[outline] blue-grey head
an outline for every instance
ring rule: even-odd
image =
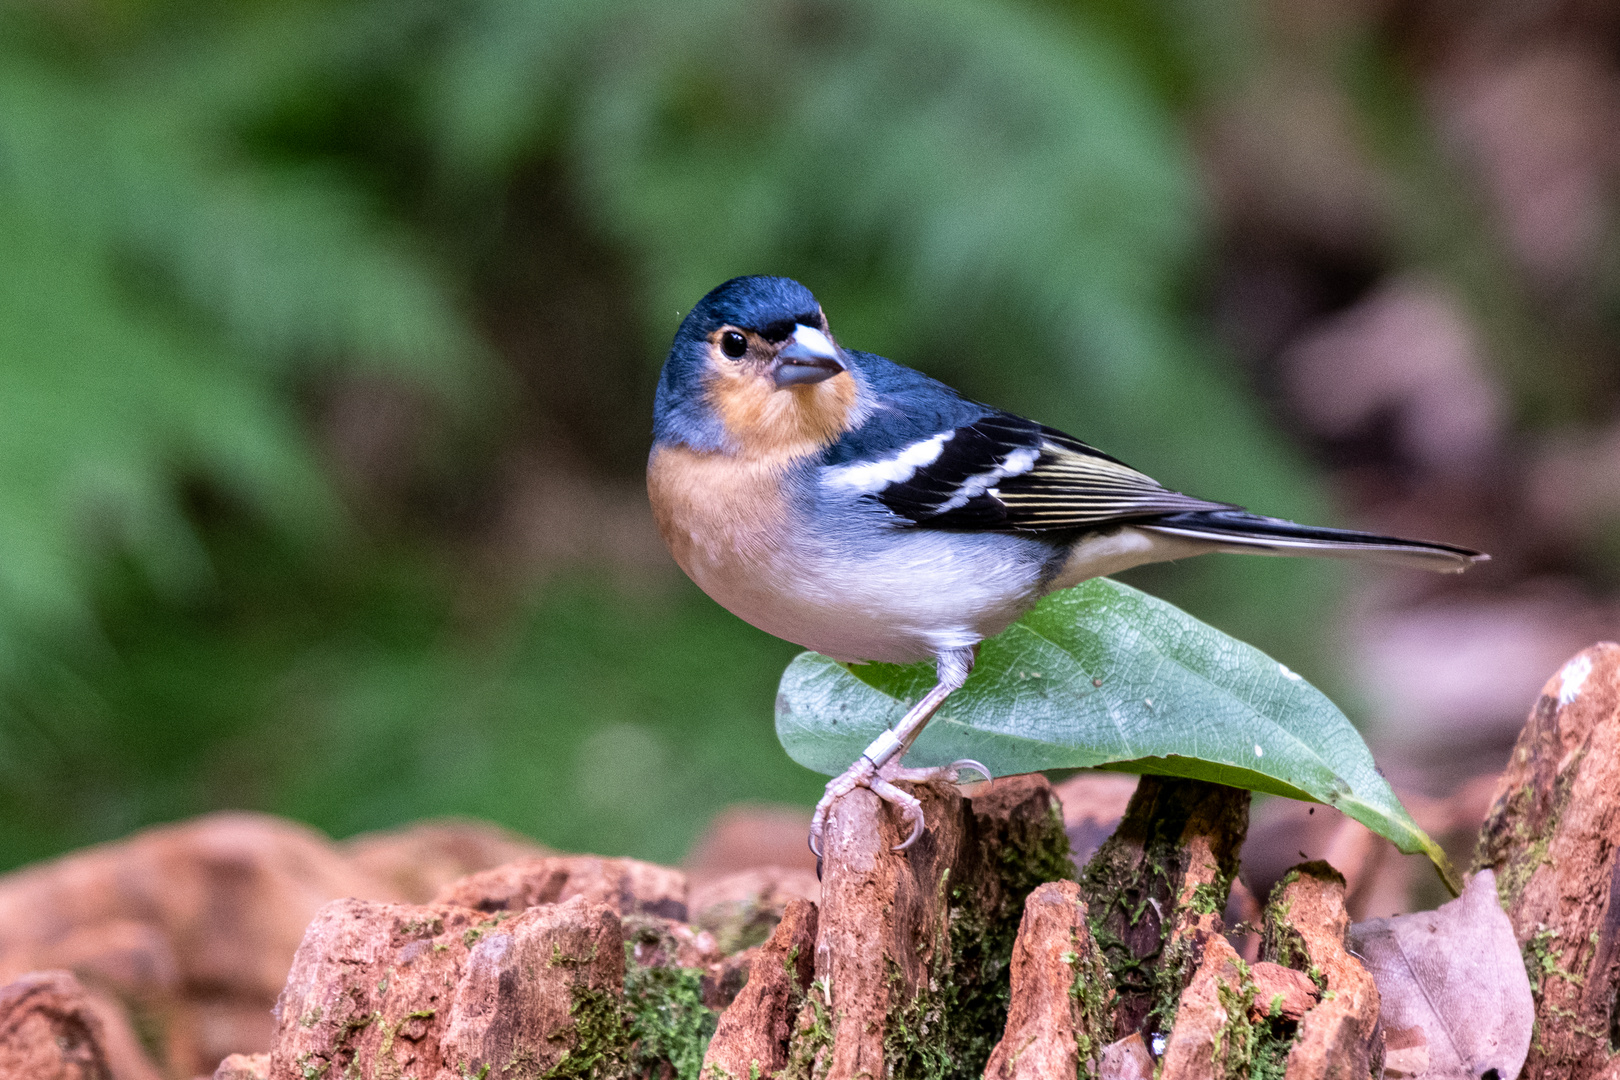
[[[655,440],[660,444],[681,444],[698,451],[763,456],[795,457],[826,446],[848,428],[858,391],[848,368],[848,358],[831,338],[825,317],[813,294],[798,282],[781,277],[750,276],[733,278],[708,293],[683,320],[662,369],[655,401]]]

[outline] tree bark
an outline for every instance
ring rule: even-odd
[[[1169,1031],[1180,995],[1200,963],[1205,944],[1223,932],[1222,911],[1238,868],[1238,855],[1247,831],[1249,792],[1201,781],[1144,775],[1122,821],[1081,874],[1081,886],[1097,939],[1115,982],[1114,1037],[1123,1038],[1141,1030],[1147,1035]]]
[[[918,786],[928,828],[906,852],[891,850],[902,836],[896,814],[867,790],[859,789],[835,804],[826,835],[827,854],[813,983],[790,1054],[789,1074],[838,1079],[895,1075],[978,1077],[1003,1030],[1009,996],[1009,965],[1025,898],[1040,883],[1073,875],[1060,810],[1049,785],[1040,775],[999,779],[985,795],[966,799],[949,786]]]
[[[1100,1055],[1108,1037],[1112,996],[1105,963],[1090,934],[1085,906],[1074,881],[1043,884],[1028,895],[1012,958],[1010,1002],[1005,1034],[992,1053],[985,1070],[986,1080],[1047,1080],[1052,1077],[1093,1076],[1098,1073]]]
[[[1536,1028],[1523,1074],[1529,1080],[1620,1079],[1620,645],[1605,642],[1578,653],[1545,686],[1498,785],[1494,804],[1482,830],[1474,865],[1495,869],[1499,894],[1525,956],[1536,1004]]]
[[[1379,1026],[1379,995],[1371,974],[1345,947],[1350,923],[1345,907],[1346,880],[1325,862],[1309,862],[1296,867],[1278,884],[1267,907],[1262,958],[1308,974],[1323,987],[1322,999],[1301,1018],[1293,1044],[1287,1055],[1287,1080],[1362,1080],[1382,1073],[1383,1041]]]

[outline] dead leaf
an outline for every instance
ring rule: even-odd
[[[1515,1078],[1524,1064],[1531,1041],[1534,1007],[1529,980],[1510,921],[1499,905],[1493,872],[1487,869],[1473,876],[1461,896],[1435,910],[1353,924],[1349,944],[1375,978],[1381,1001],[1381,1020],[1386,1038],[1385,1077],[1430,1080],[1486,1077],[1493,1071],[1502,1080]]]
[[[1154,1061],[1140,1031],[1103,1047],[1101,1053],[1097,1080],[1151,1080],[1154,1070]]]

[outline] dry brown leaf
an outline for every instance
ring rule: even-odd
[[[1526,1061],[1535,1011],[1529,981],[1510,921],[1499,905],[1493,872],[1485,870],[1473,876],[1461,896],[1435,910],[1354,924],[1349,941],[1375,979],[1381,1000],[1381,1019],[1386,1039],[1385,1076],[1443,1080],[1485,1077],[1493,1071],[1502,1080],[1515,1078]]]

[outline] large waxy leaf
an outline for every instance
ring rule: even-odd
[[[1454,878],[1440,848],[1411,819],[1376,768],[1363,739],[1333,702],[1282,664],[1162,601],[1108,579],[1095,579],[1049,597],[1007,631],[983,644],[974,672],[964,687],[949,698],[905,759],[908,766],[942,765],[961,758],[978,759],[998,775],[1059,768],[1094,767],[1195,778],[1331,805],[1394,842],[1402,852],[1427,854],[1454,889]],[[842,665],[818,654],[804,653],[784,673],[777,700],[777,736],[796,762],[830,775],[843,771],[882,728],[893,725],[934,682],[933,665]]]

